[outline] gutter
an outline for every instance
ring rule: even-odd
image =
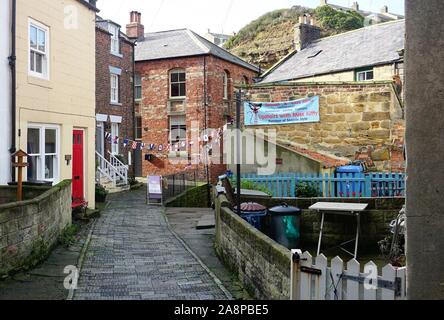
[[[12,156],[16,151],[16,20],[17,4],[16,0],[11,0],[12,7],[11,10],[11,54],[8,58],[11,71],[11,146],[9,150]],[[11,170],[11,181],[15,183],[15,170]],[[13,161],[16,159],[12,159]]]
[[[207,55],[203,55],[204,69],[204,117],[205,125],[204,123],[205,134],[207,133],[208,123],[208,118],[207,111],[208,107],[207,86]],[[208,154],[207,157],[205,167],[207,182],[207,193],[208,205],[211,206],[210,175],[210,173],[208,161]]]

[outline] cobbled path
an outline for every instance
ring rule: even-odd
[[[146,206],[144,190],[129,192],[110,196],[111,203],[103,213],[94,230],[81,272],[78,288],[75,292],[74,299],[81,300],[217,300],[227,299],[224,293],[194,257],[183,246],[170,231],[159,207]]]

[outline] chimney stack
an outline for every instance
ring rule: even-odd
[[[307,47],[310,43],[321,38],[321,30],[319,27],[315,26],[315,22],[313,17],[308,16],[304,15],[299,17],[299,23],[295,25],[295,36],[294,38],[295,50],[300,51]]]
[[[357,2],[353,2],[352,8],[354,9],[352,10],[359,11],[359,3]]]
[[[126,27],[126,32],[127,36],[131,39],[135,39],[140,40],[144,39],[144,27],[142,23],[141,22],[141,13],[136,11],[132,11],[131,13],[130,11],[130,22]]]
[[[328,4],[327,1],[328,0],[320,0],[320,6],[324,6]]]
[[[386,5],[384,5],[381,10],[381,13],[388,13],[388,6]]]

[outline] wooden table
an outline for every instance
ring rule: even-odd
[[[321,222],[320,233],[319,237],[317,255],[319,256],[321,248],[322,239],[325,219],[325,214],[333,214],[353,216],[357,218],[356,237],[353,239],[339,244],[339,248],[352,256],[356,259],[358,252],[359,237],[360,231],[360,214],[368,208],[368,204],[354,203],[344,203],[322,202],[318,202],[308,209],[316,211],[322,215]],[[350,243],[355,241],[355,249],[354,254],[342,247],[346,244]]]

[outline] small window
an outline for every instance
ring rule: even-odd
[[[140,101],[142,98],[142,85],[141,76],[137,74],[135,76],[135,100],[136,100]]]
[[[186,96],[186,74],[184,70],[174,70],[170,72],[170,97],[173,98],[185,98]]]
[[[111,34],[111,53],[116,54],[120,54],[120,46],[119,35],[120,31],[118,27],[110,24],[109,27],[109,31]]]
[[[28,181],[42,180],[47,181],[57,182],[59,178],[59,164],[58,127],[47,125],[36,125],[28,127],[27,138],[27,146],[28,160],[27,177]]]
[[[119,153],[119,144],[117,143],[115,138],[118,137],[119,137],[119,124],[117,123],[112,123],[111,126],[111,151],[113,155],[118,155]]]
[[[49,77],[49,48],[48,44],[49,38],[49,29],[46,27],[34,21],[30,21],[29,26],[29,73],[34,76],[46,79],[50,78]]]
[[[111,74],[111,103],[119,103],[119,88],[120,76],[116,74]]]
[[[142,118],[141,116],[137,116],[136,119],[136,138],[137,140],[141,140],[142,138]]]
[[[223,82],[223,99],[226,100],[229,98],[229,94],[228,96],[229,90],[229,75],[227,71],[224,71]]]
[[[365,69],[361,70],[357,70],[356,73],[356,81],[370,81],[374,80],[374,73],[373,69]]]
[[[170,118],[170,144],[172,145],[171,150],[174,151],[187,151],[186,140],[187,142],[187,137],[186,116],[174,116]]]

